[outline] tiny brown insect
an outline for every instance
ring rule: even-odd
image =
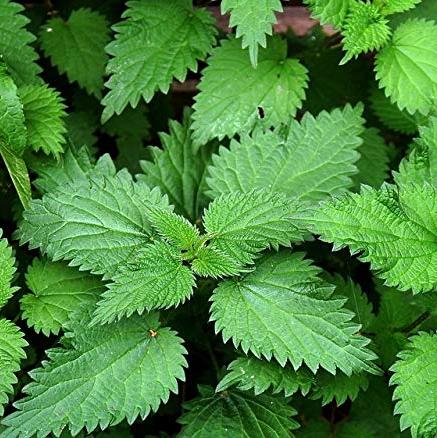
[[[158,334],[158,332],[152,329],[150,329],[149,332],[152,338],[156,337]]]

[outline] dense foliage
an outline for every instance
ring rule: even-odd
[[[317,22],[303,37],[273,28],[287,3],[276,0],[195,1],[189,0],[75,0],[20,3],[0,0],[0,229],[0,437],[22,438],[55,436],[221,438],[350,437],[437,437],[437,23],[436,0],[304,0],[302,4]],[[219,24],[220,12],[229,25]]]

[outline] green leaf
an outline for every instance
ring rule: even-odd
[[[390,23],[393,28],[395,28],[404,22],[413,19],[421,18],[428,19],[435,19],[437,12],[437,3],[433,0],[423,0],[414,8],[402,13],[398,13],[390,17]]]
[[[361,156],[356,164],[359,173],[352,177],[357,188],[361,184],[368,185],[378,189],[389,176],[389,148],[376,128],[366,128],[361,136],[363,139],[363,143],[358,150]]]
[[[160,133],[162,148],[154,147],[149,149],[154,161],[144,161],[140,163],[144,173],[136,176],[138,180],[146,183],[151,187],[159,187],[163,193],[167,194],[178,213],[186,216],[194,221],[199,218],[199,213],[206,204],[201,188],[202,183],[210,155],[209,148],[205,147],[196,152],[192,140],[190,114],[185,112],[182,124],[172,120],[169,123],[169,133]]]
[[[421,184],[427,182],[437,187],[437,117],[430,117],[426,126],[419,127],[419,138],[415,139],[412,150],[408,157],[404,158],[399,165],[399,172],[394,172],[394,179],[398,185],[405,185],[411,183]]]
[[[340,64],[343,64],[362,53],[381,49],[388,41],[392,31],[388,25],[388,21],[376,5],[371,3],[365,3],[359,1],[351,4],[350,12],[347,17],[343,25],[342,33],[344,37],[343,42],[343,47],[346,53]]]
[[[128,104],[135,108],[142,97],[148,103],[157,90],[167,93],[174,77],[181,82],[185,80],[188,70],[197,71],[198,60],[203,60],[210,51],[215,40],[216,32],[212,16],[204,9],[193,9],[191,0],[150,0],[146,3],[139,1],[131,1],[127,3],[128,8],[122,15],[123,21],[112,27],[117,37],[105,48],[112,57],[107,66],[107,73],[112,75],[105,85],[110,90],[102,102],[105,107],[102,116],[103,124],[114,114],[120,114]]]
[[[71,323],[72,336],[64,338],[64,347],[47,350],[48,361],[43,361],[41,368],[34,370],[31,374],[33,381],[24,388],[25,398],[15,403],[17,410],[2,421],[7,428],[2,435],[6,438],[20,437],[27,438],[37,434],[45,437],[51,432],[58,436],[67,425],[73,436],[85,427],[89,434],[99,426],[103,429],[126,418],[131,424],[139,416],[143,418],[156,411],[161,403],[167,401],[171,392],[177,393],[177,379],[184,380],[184,369],[187,365],[185,358],[186,351],[180,338],[168,328],[159,328],[158,314],[152,314],[142,317],[133,317],[113,325],[89,328],[86,319]]]
[[[309,6],[312,13],[312,17],[320,20],[321,24],[331,24],[338,28],[342,26],[353,0],[303,0]]]
[[[19,89],[18,93],[22,103],[28,137],[27,142],[36,151],[42,149],[45,154],[52,154],[56,157],[63,153],[64,136],[67,130],[63,119],[66,115],[64,110],[66,107],[60,94],[55,90],[45,85],[29,85]]]
[[[222,0],[221,5],[221,10],[222,14],[229,12],[231,13],[229,26],[237,29],[236,34],[237,38],[242,37],[242,45],[243,49],[248,47],[252,65],[256,68],[258,57],[258,46],[265,48],[267,43],[266,35],[272,35],[272,24],[276,23],[275,12],[282,12],[283,10],[280,0],[268,0],[264,2],[253,2],[249,0]]]
[[[341,373],[333,375],[325,371],[321,371],[316,374],[315,380],[316,382],[311,393],[311,399],[322,399],[322,406],[331,403],[334,399],[337,406],[341,405],[349,399],[352,401],[356,399],[360,391],[366,391],[369,385],[369,381],[366,374],[352,374],[351,376]]]
[[[84,8],[73,10],[67,22],[58,17],[52,18],[43,26],[40,36],[41,46],[46,57],[50,57],[52,64],[57,67],[61,74],[65,73],[70,83],[76,82],[90,94],[100,98],[103,85],[103,78],[106,64],[108,58],[104,49],[110,38],[108,24],[105,18],[97,12]]]
[[[165,209],[153,207],[149,209],[148,216],[153,226],[161,237],[182,250],[188,250],[199,242],[199,230],[194,226],[185,218]]]
[[[374,3],[380,10],[382,14],[387,15],[406,11],[413,8],[423,0],[375,0]]]
[[[13,384],[17,383],[17,379],[15,373],[20,370],[20,361],[26,357],[24,349],[28,344],[23,338],[23,334],[15,324],[5,319],[0,319],[0,416],[3,416],[4,412],[3,405],[8,402],[8,394],[13,392]]]
[[[29,176],[25,161],[8,148],[10,147],[2,146],[4,147],[0,147],[0,154],[4,160],[5,164],[21,202],[24,208],[28,208],[31,198],[31,188]]]
[[[41,332],[48,337],[51,333],[56,335],[65,328],[72,314],[82,306],[92,308],[96,302],[101,292],[105,290],[104,285],[101,280],[97,277],[70,267],[61,262],[51,262],[47,260],[35,259],[26,274],[26,284],[32,293],[26,294],[20,299],[22,317],[27,320],[28,327],[33,327],[37,334]]]
[[[238,274],[242,269],[240,263],[230,255],[217,248],[213,245],[199,248],[196,252],[196,256],[192,262],[191,269],[192,267],[193,272],[200,276],[216,278],[227,276],[232,276]]]
[[[200,396],[185,404],[186,411],[178,421],[184,426],[178,437],[183,438],[211,438],[227,438],[231,436],[235,438],[257,437],[262,438],[290,438],[290,430],[298,428],[299,424],[292,418],[297,412],[282,399],[272,397],[264,394],[255,396],[245,392],[233,391],[215,394],[213,389],[208,387],[200,387]]]
[[[239,41],[235,39],[223,40],[221,46],[214,49],[206,67],[203,71],[201,80],[198,86],[199,92],[195,97],[193,120],[192,127],[194,131],[193,138],[197,145],[202,145],[216,137],[220,140],[226,136],[231,138],[237,133],[241,134],[249,131],[258,123],[265,127],[277,126],[290,120],[301,106],[304,99],[308,78],[306,68],[296,59],[287,59],[287,46],[286,41],[277,37],[271,37],[266,48],[259,51],[257,69],[253,68],[247,51],[241,48]]]
[[[55,192],[44,195],[42,199],[32,201],[29,208],[24,213],[24,218],[19,231],[22,245],[28,241],[31,248],[40,247],[43,253],[53,260],[71,260],[70,266],[80,266],[82,270],[89,270],[93,273],[109,276],[115,272],[120,264],[126,263],[126,260],[140,248],[149,242],[152,229],[146,213],[149,206],[169,208],[167,198],[162,196],[157,188],[150,190],[144,183],[134,183],[128,171],[121,171],[114,176],[97,176],[84,183],[80,181],[74,185],[58,186]]]
[[[8,241],[5,239],[0,239],[0,309],[4,306],[18,288],[14,287],[11,285],[14,275],[16,271],[15,264],[15,259],[12,254],[12,248],[8,245]],[[3,232],[0,228],[0,238]]]
[[[370,327],[374,320],[375,316],[373,312],[372,304],[368,301],[367,297],[363,292],[359,284],[354,282],[350,278],[346,279],[339,275],[329,275],[325,274],[324,277],[330,283],[336,286],[334,296],[347,298],[347,302],[345,303],[344,307],[354,312],[355,316],[353,320],[361,326],[363,330],[367,330]]]
[[[329,195],[344,191],[353,185],[351,176],[358,171],[354,165],[359,159],[358,149],[363,142],[359,135],[363,132],[362,105],[352,108],[349,104],[343,109],[335,109],[329,113],[324,111],[315,118],[306,112],[300,123],[293,120],[290,125],[288,137],[284,140],[278,135],[269,131],[265,132],[256,131],[251,137],[242,136],[239,143],[233,139],[229,150],[221,147],[218,155],[213,156],[213,165],[209,169],[207,180],[210,196],[215,197],[221,194],[236,191],[246,192],[256,188],[267,188],[275,192],[280,192],[297,199],[317,202]]]
[[[406,349],[398,355],[399,359],[390,369],[394,373],[389,383],[396,386],[393,397],[396,402],[394,414],[401,414],[400,423],[401,431],[411,427],[411,434],[413,438],[419,437],[429,437],[437,435],[437,419],[435,407],[437,403],[436,394],[432,389],[437,384],[437,335],[423,332],[416,336],[412,337]]]
[[[222,282],[215,290],[212,296],[211,318],[215,323],[216,332],[221,331],[225,342],[231,338],[235,346],[240,346],[245,352],[250,351],[258,357],[263,356],[270,360],[272,356],[283,366],[288,361],[297,369],[304,363],[314,372],[321,366],[333,374],[337,368],[349,375],[353,372],[367,371],[373,373],[379,372],[371,361],[376,357],[366,346],[370,341],[358,334],[359,326],[351,321],[353,313],[344,308],[344,300],[332,296],[334,287],[325,282],[318,277],[319,269],[311,265],[309,260],[304,260],[302,253],[291,254],[286,251],[277,253],[266,256],[256,264],[256,269],[240,278]]]
[[[227,373],[217,386],[216,392],[224,391],[233,386],[240,390],[246,391],[253,389],[256,396],[269,390],[274,394],[282,393],[287,397],[299,391],[305,396],[309,391],[314,381],[314,376],[307,370],[303,368],[296,371],[288,364],[282,367],[274,361],[269,361],[263,360],[253,357],[242,357],[231,362],[227,368]]]
[[[9,75],[4,63],[0,62],[0,149],[6,147],[14,154],[18,156],[22,155],[27,146],[27,133],[24,119],[23,106],[17,94],[17,88],[13,80]]]
[[[279,245],[288,246],[294,241],[302,240],[302,230],[292,223],[292,217],[299,212],[300,207],[298,203],[288,199],[283,195],[261,190],[255,190],[247,193],[235,192],[216,198],[209,206],[204,215],[203,220],[205,230],[209,239],[215,247],[231,257],[242,265],[252,262],[257,253],[268,247],[278,248]]]
[[[360,194],[349,194],[333,200],[314,210],[312,219],[314,232],[321,235],[322,240],[335,243],[334,250],[348,245],[352,253],[362,253],[360,259],[366,262],[370,262],[372,267],[389,286],[396,286],[403,290],[411,289],[416,293],[432,290],[437,287],[437,247],[436,238],[437,228],[434,221],[435,210],[437,205],[437,188],[427,185],[414,185],[410,184],[397,189],[393,186],[384,185],[380,192],[363,185]]]
[[[407,134],[412,134],[417,133],[418,125],[423,117],[417,114],[411,115],[405,110],[401,111],[396,104],[392,103],[385,95],[383,91],[375,87],[374,87],[370,96],[370,104],[373,111],[381,122],[386,127],[395,131]]]
[[[185,266],[182,262],[180,251],[166,243],[157,241],[153,244],[147,245],[142,249],[141,253],[136,254],[132,262],[121,267],[116,274],[112,276],[113,283],[108,284],[108,290],[102,294],[102,299],[98,303],[94,315],[93,324],[104,324],[126,316],[128,317],[135,312],[142,314],[144,310],[163,309],[179,305],[192,295],[193,289],[195,284],[194,277],[189,267]]]
[[[15,82],[19,85],[34,83],[40,84],[41,80],[38,76],[42,69],[34,62],[39,58],[36,52],[32,45],[36,38],[24,28],[31,21],[21,13],[24,9],[23,5],[7,0],[0,0],[0,52],[2,59],[6,64]]]
[[[420,20],[411,20],[402,24],[394,31],[392,41],[376,56],[376,74],[380,87],[384,88],[386,96],[396,103],[401,110],[406,109],[411,115],[417,111],[426,115],[434,105],[437,94],[437,26],[432,21]]]

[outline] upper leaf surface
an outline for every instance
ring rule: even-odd
[[[103,121],[107,120],[115,113],[119,115],[128,104],[135,108],[142,97],[148,103],[157,90],[167,93],[173,79],[184,81],[188,70],[197,71],[197,60],[204,59],[211,49],[215,39],[215,32],[213,17],[204,9],[193,9],[191,0],[150,0],[146,2],[140,1],[131,1],[127,3],[128,9],[122,14],[124,20],[112,27],[116,33],[115,40],[108,45],[106,50],[112,56],[107,67],[107,73],[112,75],[105,85],[110,89],[102,102],[106,107],[102,116]]]
[[[247,392],[231,391],[215,394],[212,388],[202,386],[200,396],[185,404],[187,410],[178,421],[184,426],[178,437],[183,438],[209,438],[213,436],[217,438],[227,438],[231,436],[237,438],[257,437],[264,438],[290,438],[290,431],[299,427],[298,423],[291,418],[297,412],[282,399],[272,397],[264,394],[255,396]]]
[[[107,57],[104,49],[109,40],[109,28],[106,19],[97,12],[84,8],[73,11],[67,21],[58,17],[52,18],[43,26],[41,33],[41,45],[46,56],[51,58],[52,64],[56,66],[60,73],[66,73],[69,81],[76,82],[90,94],[100,97],[103,86],[103,79]]]
[[[329,113],[324,111],[315,118],[309,114],[305,114],[301,122],[291,121],[288,137],[284,140],[276,134],[268,131],[264,133],[257,131],[251,137],[245,136],[239,142],[232,140],[230,150],[221,147],[218,155],[213,156],[213,165],[209,167],[207,181],[210,190],[209,194],[214,197],[224,193],[235,191],[247,192],[255,188],[264,188],[283,193],[301,200],[318,201],[330,194],[338,193],[353,185],[351,176],[358,171],[354,165],[359,159],[358,149],[363,142],[359,135],[363,132],[362,105],[352,108],[349,104],[343,109],[335,109]]]
[[[292,241],[302,240],[302,231],[292,223],[292,217],[298,213],[300,208],[297,202],[288,200],[285,196],[261,190],[255,190],[247,193],[236,192],[221,196],[212,202],[205,213],[203,218],[205,230],[209,239],[215,247],[227,254],[242,264],[251,263],[256,253],[270,246],[277,248],[280,245],[289,246]]]
[[[374,2],[379,8],[384,15],[388,15],[392,14],[406,11],[413,8],[423,0],[375,0]]]
[[[392,41],[376,56],[376,75],[381,87],[385,89],[385,94],[403,110],[405,108],[411,115],[417,111],[426,115],[433,106],[437,98],[437,26],[433,21],[419,20],[411,20],[402,24],[394,31]]]
[[[296,370],[304,363],[314,372],[321,366],[332,373],[338,368],[347,374],[364,370],[375,373],[377,368],[370,362],[376,357],[366,346],[370,341],[358,334],[359,326],[351,321],[354,315],[344,308],[344,299],[332,297],[333,287],[321,280],[318,276],[319,269],[311,266],[301,253],[291,254],[283,251],[265,257],[256,264],[256,269],[242,278],[223,282],[215,290],[212,297],[211,319],[215,321],[216,331],[221,331],[225,341],[231,338],[236,346],[240,345],[245,352],[250,351],[258,356],[264,355],[269,360],[273,355],[283,366],[288,359]]]
[[[287,59],[287,42],[277,37],[271,37],[266,48],[260,50],[257,68],[253,68],[249,55],[241,46],[237,39],[222,40],[221,46],[214,49],[207,66],[202,73],[202,78],[198,87],[200,92],[195,96],[195,101],[192,127],[194,131],[193,138],[197,144],[202,145],[214,138],[232,137],[237,133],[241,134],[250,131],[256,123],[269,127],[288,122],[302,105],[308,80],[306,68],[296,59]]]
[[[157,410],[160,404],[167,401],[171,392],[177,393],[177,379],[185,380],[183,367],[187,365],[184,355],[186,351],[180,338],[168,328],[159,328],[158,315],[152,314],[142,317],[133,317],[113,325],[88,328],[87,320],[71,321],[72,335],[64,340],[65,347],[48,350],[48,361],[44,361],[41,368],[34,370],[31,374],[33,381],[24,388],[25,398],[15,403],[16,411],[4,419],[2,423],[8,427],[2,434],[5,438],[28,438],[36,434],[41,437],[46,436],[51,432],[58,436],[67,425],[74,436],[84,427],[90,433],[98,426],[104,429],[125,419],[132,423],[138,416],[144,417]]]
[[[31,45],[36,38],[24,28],[30,20],[20,13],[24,10],[23,5],[7,0],[0,0],[0,53],[10,72],[14,80],[19,86],[32,83],[40,83],[41,81],[38,75],[42,70],[35,62],[38,56],[35,50]]]
[[[61,329],[65,328],[71,316],[79,307],[84,306],[92,307],[105,288],[101,280],[97,277],[70,267],[61,262],[51,262],[47,260],[35,259],[33,263],[29,268],[26,277],[26,283],[32,293],[24,295],[20,301],[23,313],[22,317],[27,320],[27,324],[34,328],[38,334],[41,330],[47,337],[52,333],[57,335]]]
[[[384,186],[379,192],[363,185],[361,194],[351,194],[326,203],[320,208],[314,210],[313,223],[315,232],[321,235],[322,240],[334,242],[336,248],[348,245],[353,253],[362,251],[362,260],[370,262],[381,278],[385,279],[387,284],[405,290],[412,289],[415,293],[434,289],[437,285],[437,224],[435,220],[437,212],[437,189],[429,185],[416,185],[408,184],[398,190],[391,186]]]
[[[12,280],[14,275],[16,271],[15,264],[15,260],[12,254],[12,248],[8,244],[7,239],[0,239],[0,309],[1,309],[17,289],[16,287],[12,287]],[[0,238],[2,234],[2,230],[0,228]]]
[[[411,428],[411,434],[413,438],[420,437],[429,437],[437,435],[437,420],[435,407],[437,403],[437,394],[432,389],[437,383],[437,335],[423,332],[413,337],[406,350],[399,353],[399,360],[390,368],[394,373],[389,383],[396,385],[393,397],[396,401],[395,414],[401,414],[400,424],[402,429]]]
[[[183,265],[180,251],[166,243],[157,241],[152,245],[147,245],[140,254],[136,254],[134,261],[123,267],[113,276],[113,283],[108,285],[108,290],[103,294],[94,314],[93,323],[104,323],[111,322],[115,319],[130,315],[135,312],[142,314],[145,310],[149,311],[155,309],[167,308],[182,303],[191,296],[194,284],[194,278],[189,267]]]
[[[57,157],[63,152],[63,145],[65,142],[64,134],[66,133],[66,129],[63,118],[66,116],[64,103],[59,93],[55,90],[46,86],[36,85],[31,85],[19,88],[19,96],[22,103],[28,137],[28,142],[35,151],[42,149],[45,154],[51,153]]]
[[[305,3],[309,5],[313,17],[319,19],[322,24],[331,24],[338,28],[342,25],[351,5],[354,0],[304,0]]]
[[[231,16],[229,26],[237,28],[236,34],[237,38],[242,36],[242,48],[249,48],[250,58],[252,63],[256,68],[258,56],[258,46],[266,47],[267,42],[266,35],[272,35],[272,24],[276,23],[275,12],[282,12],[282,6],[280,0],[270,0],[254,2],[250,0],[222,0],[221,5],[222,14],[227,12],[231,12]]]
[[[100,274],[112,275],[120,263],[125,263],[129,256],[144,244],[148,243],[152,230],[147,214],[148,205],[169,208],[167,199],[161,195],[158,189],[150,190],[144,183],[134,183],[127,171],[122,171],[113,176],[97,176],[85,184],[80,182],[75,185],[60,187],[55,192],[47,194],[40,200],[34,200],[24,214],[24,219],[20,228],[21,243],[29,242],[31,248],[39,247],[53,260],[71,260],[71,265]]]

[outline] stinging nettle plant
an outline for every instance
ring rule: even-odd
[[[314,26],[303,36],[273,28],[284,12],[293,15],[297,10],[285,1],[224,0],[220,1],[152,0],[19,3],[0,0],[0,154],[1,230],[0,253],[0,437],[11,438],[88,436],[95,437],[339,437],[437,437],[437,111],[437,6],[433,0],[303,0]],[[216,17],[221,14],[229,22],[224,27]]]

